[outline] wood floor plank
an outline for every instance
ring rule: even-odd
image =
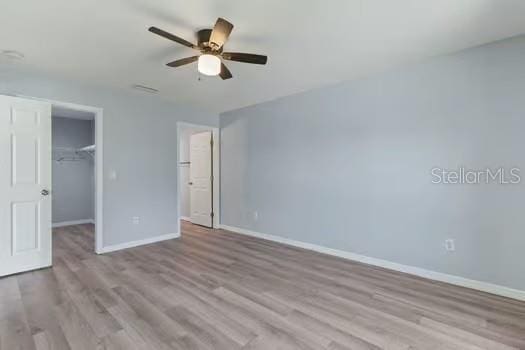
[[[189,309],[198,316],[214,325],[219,330],[230,338],[237,342],[238,344],[245,345],[251,341],[257,334],[243,324],[231,317],[226,313],[222,312],[204,299],[200,298],[193,293],[185,291],[185,290],[174,285],[174,287],[166,288],[165,292],[169,294],[173,298],[178,301],[178,305],[182,305]]]
[[[179,338],[187,335],[187,330],[178,323],[174,321],[166,314],[162,312],[147,300],[139,293],[131,291],[124,287],[115,287],[114,290],[120,296],[121,300],[127,304],[138,316],[152,326],[156,332],[160,334],[165,338],[171,340],[172,337]]]
[[[142,342],[137,343],[133,341],[133,339],[130,335],[126,330],[121,330],[109,335],[102,338],[102,340],[100,344],[100,348],[106,350],[139,350],[144,349],[146,345]]]
[[[151,349],[158,350],[181,349],[281,349],[376,350],[383,349],[498,350],[525,349],[525,302],[519,301],[425,279],[385,269],[221,230],[213,230],[183,222],[181,238],[101,255],[94,254],[93,224],[64,227],[54,230],[53,251],[53,268],[0,278],[0,350],[95,349]]]
[[[182,325],[188,332],[192,334],[195,340],[205,345],[209,349],[240,349],[242,345],[237,343],[227,335],[221,332],[213,325],[183,306],[176,306],[166,312],[168,316]]]
[[[49,317],[55,313],[54,308],[61,303],[65,302],[66,298],[62,295],[59,302],[53,302],[53,299],[48,292],[39,284],[34,286],[38,292],[30,292],[23,289],[22,294],[22,298],[26,315],[37,349],[49,347],[50,349],[65,350],[69,350],[70,346],[64,334],[63,330],[56,317]]]
[[[51,345],[53,341],[51,338],[53,337],[51,336],[50,336],[44,332],[40,332],[33,335],[33,339],[35,344],[36,350],[44,350],[61,349],[58,347],[54,347],[56,346]]]
[[[68,265],[57,263],[56,269],[60,271],[58,280],[62,283],[75,307],[90,326],[99,339],[122,329],[119,323],[114,319],[101,302],[98,301],[96,297],[75,272],[69,270]]]
[[[167,350],[170,349],[180,349],[183,347],[178,347],[173,343],[176,343],[176,338],[170,335],[164,337],[162,332],[158,333],[153,327],[152,325],[138,315],[124,302],[122,302],[109,308],[108,310],[117,321],[119,322],[130,337],[132,342],[139,345],[141,349]]]
[[[377,350],[381,348],[360,338],[345,332],[325,322],[320,319],[297,310],[295,310],[286,317],[292,322],[300,326],[313,332],[318,332],[325,335],[332,340],[328,348],[333,348],[345,344],[352,347],[352,349],[362,349]]]
[[[55,311],[53,314],[57,319],[64,333],[66,338],[72,349],[79,350],[97,349],[100,340],[76,307],[72,301],[67,301],[54,307]]]
[[[36,347],[27,322],[24,308],[16,277],[11,276],[0,279],[0,349],[3,350],[29,350],[36,349]]]

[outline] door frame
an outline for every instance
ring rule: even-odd
[[[177,211],[178,231],[181,235],[181,183],[180,150],[180,146],[182,131],[185,129],[196,129],[200,131],[211,131],[213,136],[213,146],[212,150],[213,160],[213,181],[212,185],[213,207],[214,216],[212,222],[212,228],[218,228],[220,224],[220,135],[219,128],[205,125],[195,124],[184,122],[177,122],[177,133],[176,137],[177,141],[177,152],[176,156],[177,166]]]
[[[96,107],[48,99],[22,95],[15,95],[17,97],[50,103],[54,107],[60,107],[85,112],[89,112],[94,114],[95,128],[95,143],[96,147],[94,164],[95,172],[95,243],[94,245],[96,254],[103,254],[103,181],[104,177],[103,166],[103,108]]]

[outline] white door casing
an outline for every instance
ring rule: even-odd
[[[213,212],[212,200],[212,132],[208,131],[191,135],[190,140],[190,214],[191,222],[197,224],[209,227],[212,227],[212,210]]]
[[[0,276],[51,266],[52,262],[51,229],[51,103],[0,95]]]

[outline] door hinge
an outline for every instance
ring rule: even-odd
[[[214,216],[214,212],[211,212],[210,215],[212,219]]]
[[[213,136],[210,140],[210,146],[213,148],[214,143]]]

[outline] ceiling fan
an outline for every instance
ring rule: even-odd
[[[198,61],[198,68],[199,72],[205,75],[214,76],[218,75],[224,80],[232,78],[232,74],[222,61],[221,59],[246,63],[263,65],[267,63],[267,56],[255,54],[232,52],[223,52],[223,47],[233,29],[234,25],[222,18],[218,18],[216,23],[213,29],[202,29],[197,32],[198,44],[196,45],[172,34],[155,27],[150,27],[148,31],[190,48],[200,51],[199,55],[189,57],[173,61],[166,65],[170,67],[177,67]]]

